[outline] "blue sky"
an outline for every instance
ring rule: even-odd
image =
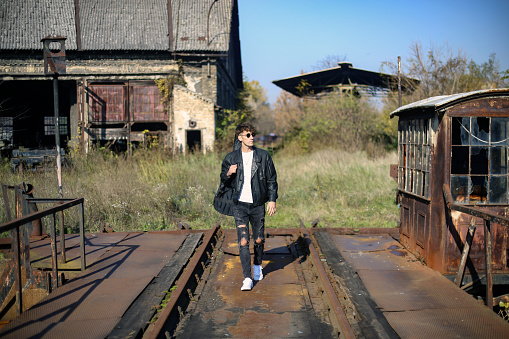
[[[490,54],[494,52],[502,70],[509,69],[509,0],[413,1],[388,0],[384,1],[368,0],[347,1],[337,0],[239,0],[241,52],[244,75],[250,80],[258,80],[267,91],[269,102],[274,103],[281,90],[270,81],[300,74],[301,70],[309,72],[316,63],[329,55],[343,56],[356,67],[379,72],[382,61],[396,61],[399,55],[404,62],[410,51],[410,45],[415,42],[421,42],[423,46],[448,44],[455,52],[459,49],[476,62],[481,63],[488,61]]]

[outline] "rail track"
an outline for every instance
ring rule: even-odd
[[[248,336],[287,337],[306,337],[310,335],[319,338],[354,338],[363,336],[356,321],[355,308],[341,290],[339,282],[334,279],[310,232],[300,220],[301,227],[293,229],[271,229],[267,233],[264,267],[265,279],[258,282],[250,292],[240,292],[241,271],[237,263],[236,236],[234,230],[224,231],[217,227],[210,231],[188,266],[184,275],[179,278],[166,306],[158,315],[157,320],[145,329],[144,338],[191,338],[200,335],[207,337],[244,337]]]
[[[482,337],[509,338],[509,325],[494,313],[440,274],[424,266],[398,242],[398,229],[379,229],[314,228],[313,224],[307,228],[300,220],[300,227],[284,229],[267,229],[263,264],[264,279],[255,283],[251,292],[241,291],[242,271],[239,258],[236,230],[222,229],[219,224],[208,230],[193,230],[99,234],[86,235],[89,266],[0,330],[0,336],[7,338],[31,337],[120,338],[243,338],[247,337],[294,338],[376,338]],[[47,239],[32,243],[34,263],[50,268],[51,251],[55,248]],[[78,235],[70,235],[67,239],[69,266],[79,259]]]

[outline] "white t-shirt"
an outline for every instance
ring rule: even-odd
[[[251,176],[253,156],[254,151],[251,151],[246,153],[242,152],[244,175],[243,185],[239,199],[239,201],[247,203],[253,203],[252,193],[251,186]]]

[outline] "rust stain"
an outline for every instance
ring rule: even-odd
[[[262,314],[250,311],[248,311],[239,316],[239,323],[235,326],[231,326],[228,330],[233,337],[249,337],[253,336],[262,338],[287,337],[293,337],[298,334],[298,330],[296,331],[292,325],[292,319],[291,314],[287,313],[279,314],[269,313],[271,314]]]

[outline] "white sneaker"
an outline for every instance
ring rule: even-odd
[[[262,266],[260,265],[254,265],[253,268],[253,280],[257,280],[258,281],[262,280],[264,276],[262,272]]]
[[[248,291],[252,289],[253,287],[253,282],[251,278],[246,277],[243,282],[243,284],[241,288],[242,291]]]

